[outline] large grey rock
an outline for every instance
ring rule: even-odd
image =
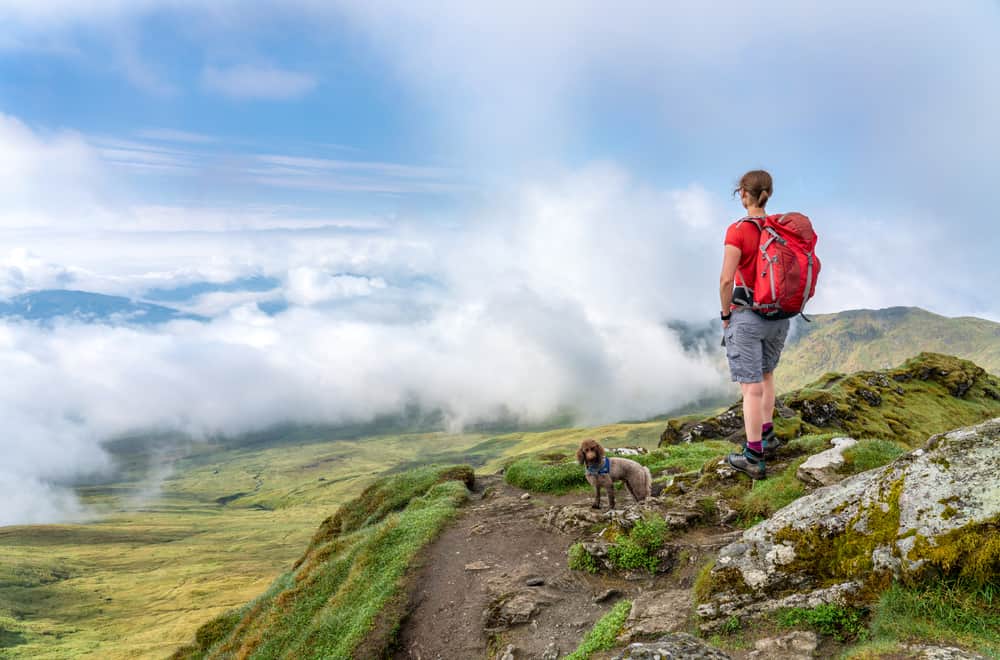
[[[814,486],[828,486],[843,481],[844,475],[839,472],[845,462],[843,451],[857,444],[857,440],[845,437],[832,438],[833,448],[824,451],[809,457],[797,470],[797,478],[807,484]]]
[[[747,656],[748,660],[810,660],[815,656],[819,641],[816,633],[811,631],[795,631],[779,637],[759,639],[755,643],[755,650],[750,652]]]
[[[687,633],[673,633],[655,642],[630,644],[622,654],[614,656],[612,660],[730,660],[730,656],[699,639]]]
[[[560,506],[554,505],[547,510],[542,519],[545,524],[550,525],[563,532],[572,533],[588,529],[597,524],[607,522],[606,511],[594,510],[588,505],[572,505]]]
[[[985,656],[953,647],[946,647],[930,645],[907,645],[906,650],[921,660],[987,660]]]
[[[682,631],[686,625],[687,614],[691,607],[691,590],[655,590],[643,592],[635,598],[623,631],[620,636],[621,641],[629,642],[637,638],[649,638],[667,633]]]
[[[764,609],[773,609],[774,604],[803,598],[808,602],[850,603],[872,599],[891,577],[909,576],[919,580],[930,567],[953,569],[943,557],[962,536],[985,533],[983,525],[1000,519],[1000,417],[975,426],[932,437],[925,448],[906,454],[889,465],[848,478],[836,486],[823,487],[780,510],[769,519],[746,531],[738,541],[722,548],[711,575],[711,600],[697,608],[705,631],[715,629],[720,616],[750,616]]]

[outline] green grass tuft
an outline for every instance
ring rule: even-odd
[[[840,470],[847,474],[855,474],[886,465],[894,460],[908,450],[891,441],[876,439],[872,440],[861,440],[855,445],[843,451],[845,462]]]
[[[589,487],[585,477],[585,469],[575,462],[564,462],[553,464],[546,463],[536,458],[526,458],[514,462],[505,469],[505,479],[509,484],[528,491],[561,494],[576,490],[581,490]]]
[[[745,493],[740,500],[738,508],[742,523],[758,522],[802,496],[806,493],[805,487],[796,477],[797,468],[807,459],[801,458],[794,461],[784,470],[777,474],[769,475],[767,479],[753,482],[751,490]]]
[[[1000,658],[1000,585],[968,585],[958,582],[950,582],[911,587],[895,584],[884,592],[874,609],[870,627],[872,640],[851,650],[846,656],[853,658],[870,657],[875,649],[895,649],[903,642],[943,643],[952,646],[957,644],[972,648],[989,657]]]
[[[823,604],[813,608],[790,608],[777,611],[774,615],[779,625],[788,628],[803,626],[811,627],[821,634],[832,637],[842,642],[850,640],[867,638],[866,612],[857,608],[845,607],[833,604]]]
[[[596,574],[599,569],[594,559],[585,549],[582,543],[575,543],[568,549],[568,565],[571,570],[581,570],[586,571],[592,574]]]
[[[648,467],[654,475],[661,472],[680,473],[697,471],[709,460],[720,458],[732,451],[733,445],[727,441],[710,440],[701,442],[664,446],[645,455],[636,456],[631,458]]]
[[[712,594],[712,571],[717,559],[713,556],[699,569],[693,585],[693,592],[695,603],[700,604],[708,602]]]
[[[587,660],[593,653],[613,648],[631,610],[632,602],[628,600],[622,600],[613,607],[608,613],[595,623],[594,627],[589,631],[575,651],[566,656],[564,660]]]
[[[837,433],[820,433],[816,434],[811,434],[791,439],[787,445],[787,451],[796,455],[812,455],[831,448],[830,440],[835,437],[839,437]]]

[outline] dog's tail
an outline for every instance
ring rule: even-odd
[[[644,498],[655,494],[652,490],[652,478],[651,473],[648,467],[642,466],[641,475],[641,489]]]

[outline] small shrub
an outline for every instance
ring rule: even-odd
[[[598,567],[593,557],[587,552],[582,543],[575,543],[568,549],[568,565],[571,570],[582,570],[594,574],[598,572]]]
[[[653,573],[659,568],[660,560],[657,554],[665,543],[668,530],[666,522],[661,518],[637,521],[627,536],[622,538],[609,548],[608,558],[615,567],[624,570],[644,568]]]
[[[779,624],[785,627],[808,626],[814,629],[821,634],[833,637],[842,642],[844,641],[867,637],[866,611],[832,604],[825,604],[812,608],[792,608],[781,610],[776,613],[776,618]]]
[[[566,656],[564,660],[587,660],[593,653],[613,648],[620,633],[627,617],[631,610],[632,602],[628,600],[622,600],[613,607],[606,615],[596,622],[593,628],[587,634],[577,649],[572,653]]]
[[[655,572],[659,564],[659,558],[650,556],[648,552],[628,538],[624,538],[621,542],[611,546],[608,552],[608,558],[615,567],[624,570],[644,568],[651,572]]]

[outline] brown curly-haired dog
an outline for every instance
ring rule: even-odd
[[[607,457],[604,448],[595,439],[584,439],[577,452],[577,459],[580,464],[586,466],[586,478],[595,489],[595,501],[591,508],[600,509],[601,491],[602,487],[607,490],[610,509],[615,508],[615,491],[613,485],[614,481],[623,481],[636,502],[640,502],[651,495],[651,485],[652,479],[649,469],[633,460],[617,457]]]

